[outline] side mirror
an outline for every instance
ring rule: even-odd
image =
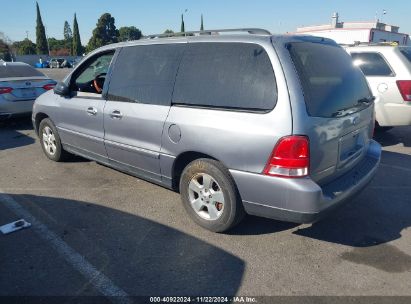
[[[70,91],[68,86],[63,82],[58,82],[56,86],[54,88],[54,93],[61,96],[68,96],[70,95]]]

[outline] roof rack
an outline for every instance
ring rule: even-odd
[[[142,38],[147,39],[161,38],[174,37],[188,36],[205,35],[218,35],[219,33],[234,32],[245,32],[249,34],[258,35],[271,35],[271,33],[267,30],[259,28],[240,28],[238,29],[219,29],[215,30],[193,31],[184,32],[172,33],[168,33],[158,34],[145,36]]]
[[[365,42],[355,41],[354,43],[350,44],[340,44],[340,45],[349,47],[358,46],[399,46],[399,43],[395,41],[377,42]]]

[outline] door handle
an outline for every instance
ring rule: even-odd
[[[111,112],[110,117],[113,119],[120,119],[124,116],[123,115],[119,110],[115,110]]]
[[[97,109],[93,107],[89,107],[87,110],[87,112],[90,116],[91,115],[95,116],[97,113]]]

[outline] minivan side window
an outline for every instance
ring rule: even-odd
[[[367,53],[350,53],[353,59],[354,65],[358,66],[366,76],[393,76],[394,74],[390,67],[386,61],[381,54],[374,52]]]
[[[144,45],[125,47],[121,50],[116,60],[113,70],[109,86],[108,99],[112,101],[133,102],[138,103],[162,105],[170,105],[174,83],[180,61],[186,45],[184,44],[160,44],[158,45]]]
[[[272,65],[266,51],[260,45],[248,43],[201,43],[189,43],[181,63],[178,73],[174,90],[173,104],[210,107],[257,111],[268,111],[274,109],[277,99],[277,93],[276,82]]]

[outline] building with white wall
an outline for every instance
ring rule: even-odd
[[[338,13],[334,13],[330,24],[326,24],[322,25],[301,27],[297,28],[296,34],[301,34],[317,36],[329,38],[334,40],[340,44],[353,44],[357,42],[364,43],[395,42],[401,45],[411,45],[409,34],[401,33],[400,34],[398,26],[390,25],[383,23],[378,20],[374,21],[356,22],[340,22]]]

